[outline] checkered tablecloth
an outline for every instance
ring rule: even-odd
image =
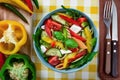
[[[83,12],[89,16],[92,20],[97,28],[98,30],[99,24],[99,0],[38,0],[39,2],[39,4],[40,8],[38,9],[37,10],[34,6],[34,11],[35,13],[33,17],[33,23],[34,29],[35,27],[41,18],[47,14],[48,13],[56,9],[61,8],[61,5],[64,5],[65,7],[72,8],[79,10]],[[46,65],[41,64],[41,63],[33,49],[32,55],[32,59],[34,62],[36,66],[37,74],[37,80],[99,80],[97,69],[98,61],[98,55],[96,55],[89,65],[83,69],[73,73],[64,74],[62,73],[55,72],[45,66]]]

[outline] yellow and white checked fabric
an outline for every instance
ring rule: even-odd
[[[65,7],[72,8],[79,10],[83,12],[91,18],[98,30],[99,24],[99,0],[38,0],[39,2],[39,4],[40,8],[38,9],[34,8],[34,11],[35,13],[33,17],[33,21],[34,29],[35,27],[39,21],[43,16],[56,9],[61,8],[61,5],[64,5]],[[60,73],[53,71],[45,66],[46,65],[41,64],[40,60],[37,58],[36,54],[33,49],[32,57],[32,61],[33,60],[36,66],[37,74],[36,72],[37,76],[37,80],[99,80],[98,75],[97,69],[98,61],[98,56],[96,55],[92,61],[88,66],[83,69],[73,73],[70,73],[66,74]]]

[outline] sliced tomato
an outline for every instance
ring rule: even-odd
[[[49,37],[52,38],[51,25],[51,20],[49,18],[45,23],[45,30]]]
[[[60,63],[60,61],[57,56],[51,56],[50,58],[49,56],[48,62],[53,66],[55,66]]]
[[[60,30],[61,30],[62,26],[62,25],[54,21],[51,21],[52,29],[57,31]]]
[[[0,54],[0,69],[1,69],[5,61],[5,55],[1,53]]]
[[[81,17],[77,19],[77,21],[79,24],[80,26],[82,22],[86,22],[88,20],[84,17]]]
[[[45,30],[47,34],[48,34],[50,38],[52,38],[52,34],[51,29],[55,30],[56,31],[61,30],[62,26],[62,25],[50,19],[49,18],[46,22],[45,20]]]

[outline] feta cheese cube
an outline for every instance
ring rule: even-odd
[[[73,53],[72,52],[71,50],[62,50],[61,48],[60,52],[63,54]]]
[[[41,50],[43,53],[47,51],[45,50],[47,50],[45,46],[41,45]]]
[[[70,28],[73,32],[78,33],[80,31],[81,31],[82,28],[80,26],[73,24]]]
[[[43,25],[42,24],[41,29],[45,29],[45,25]]]

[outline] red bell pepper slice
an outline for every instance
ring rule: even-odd
[[[88,20],[84,17],[81,17],[77,19],[77,21],[79,24],[80,26],[82,22],[86,22]]]
[[[1,53],[0,54],[0,69],[1,69],[5,61],[5,55]]]
[[[75,20],[72,19],[72,18],[62,15],[60,15],[60,17],[70,23],[78,25],[80,24]]]
[[[68,49],[71,50],[73,52],[77,52],[78,50],[78,48],[71,48],[73,49]]]
[[[51,46],[53,49],[56,45],[56,42],[54,40],[51,44]]]
[[[84,42],[86,41],[86,39],[72,31],[72,30],[69,29],[71,35],[76,38],[79,39]]]
[[[24,1],[33,12],[33,6],[31,0],[24,0]]]
[[[79,53],[77,54],[76,55],[74,58],[69,59],[69,61],[67,62],[71,63],[72,62],[85,55],[87,52],[88,51],[84,50]]]
[[[48,58],[49,65],[50,64],[53,66],[55,66],[60,63],[60,61],[57,56],[52,56]]]

